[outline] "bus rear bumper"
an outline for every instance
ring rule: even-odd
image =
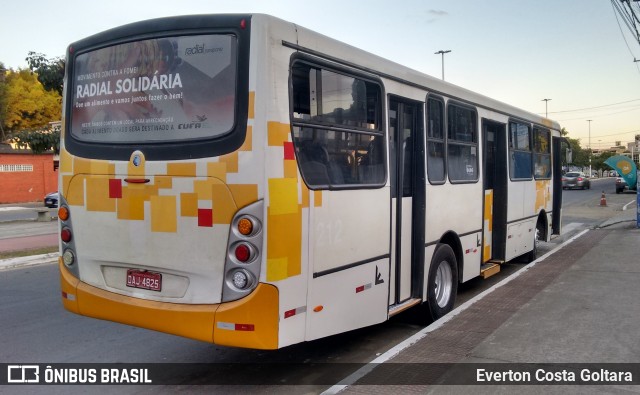
[[[130,297],[99,289],[82,282],[68,271],[60,257],[59,264],[63,305],[66,310],[81,315],[130,325],[221,345],[259,349],[278,349],[278,291],[275,286],[262,283],[248,296],[236,301],[218,304],[204,305],[179,304],[153,301]]]

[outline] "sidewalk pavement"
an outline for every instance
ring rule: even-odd
[[[471,393],[475,395],[502,393],[528,393],[589,394],[638,392],[637,385],[640,381],[640,331],[640,229],[636,228],[635,209],[604,222],[594,229],[586,230],[570,239],[560,248],[555,249],[486,292],[460,306],[450,314],[435,322],[407,341],[407,347],[400,346],[379,357],[374,363],[384,363],[384,369],[365,367],[343,382],[351,385],[333,387],[324,393],[359,394],[413,393],[444,394]],[[530,385],[510,386],[494,381],[492,385],[478,385],[476,365],[426,365],[426,364],[481,364],[491,371],[505,372],[510,369],[534,371],[539,368],[550,370],[564,365],[592,364],[593,370],[606,369],[632,370],[635,386],[622,383],[571,386],[565,381],[541,383],[534,377]],[[466,377],[462,383],[471,385],[433,385],[441,380],[461,384],[461,377]],[[422,366],[422,372],[411,372],[412,364]],[[581,367],[575,370],[579,383]],[[409,381],[412,385],[398,385]]]

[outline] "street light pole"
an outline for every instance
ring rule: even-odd
[[[591,140],[591,124],[592,120],[587,120],[587,121],[589,124],[589,176],[590,178],[592,174],[591,159],[592,161],[591,155],[592,157]]]
[[[547,108],[548,101],[552,100],[553,99],[544,98],[546,99],[542,99],[542,101],[545,101],[545,117],[548,118],[548,106]]]
[[[444,54],[449,53],[452,51],[450,50],[440,50],[440,51],[433,53],[436,54],[441,54],[442,56],[442,78],[443,82],[445,80],[444,73]]]

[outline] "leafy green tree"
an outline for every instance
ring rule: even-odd
[[[592,168],[595,170],[600,170],[598,171],[607,170],[611,170],[611,168],[607,165],[604,162],[609,158],[616,155],[616,153],[612,152],[602,152],[600,155],[592,157]]]
[[[24,130],[33,130],[46,128],[49,122],[61,120],[61,99],[59,93],[46,91],[33,73],[28,70],[24,69],[16,72],[12,71],[6,74],[6,114],[3,127],[12,133]]]
[[[48,58],[43,54],[30,51],[26,59],[27,62],[31,71],[37,74],[38,81],[42,84],[45,90],[50,91],[56,91],[61,97],[63,90],[63,85],[65,69],[65,60],[61,57]]]
[[[572,160],[571,165],[581,167],[587,167],[589,164],[589,154],[590,150],[582,148],[580,144],[580,139],[575,139],[567,137],[572,151]]]
[[[48,151],[53,151],[57,154],[59,154],[60,138],[60,126],[50,127],[40,130],[25,130],[15,133],[12,140],[17,144],[19,148],[25,149],[30,148],[36,155]]]

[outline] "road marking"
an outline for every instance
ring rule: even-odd
[[[635,203],[636,201],[635,199],[631,201],[624,206],[623,207],[622,211],[623,209],[623,211],[627,210],[627,207],[631,204]]]
[[[342,384],[334,385],[322,393],[322,395],[331,395],[336,394],[344,390],[372,371],[379,364],[387,362],[401,352],[425,337],[428,333],[433,332],[478,301],[485,297],[496,289],[505,285],[521,275],[539,263],[582,236],[590,230],[585,229],[547,253],[529,264],[514,274],[491,287],[461,305],[445,316],[393,347],[341,381]]]
[[[577,228],[578,228],[584,225],[584,223],[574,222],[568,224],[567,225],[562,227],[562,234],[566,234],[569,233]]]
[[[0,260],[0,271],[7,270],[29,266],[39,265],[50,264],[57,262],[59,255],[58,251],[54,253],[52,253],[23,257],[19,257]]]

